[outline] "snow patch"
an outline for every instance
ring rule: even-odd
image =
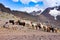
[[[60,15],[60,11],[56,10],[56,8],[55,7],[52,11],[51,9],[49,13],[52,17],[53,15],[56,21],[58,19],[56,17],[59,15]]]

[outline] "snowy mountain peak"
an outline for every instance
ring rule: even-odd
[[[59,14],[60,16],[60,11],[57,10],[57,8],[52,9],[54,10],[50,10],[49,14],[52,16],[54,16],[54,19],[57,20],[56,16],[57,17]]]

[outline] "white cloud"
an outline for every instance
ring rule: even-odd
[[[33,11],[37,11],[42,10],[43,11],[42,7],[41,9],[39,5],[37,5],[33,7],[26,7],[18,9],[21,11],[25,11],[29,13]]]
[[[41,0],[19,0],[24,4],[29,4],[29,2],[33,2],[36,3],[40,1],[43,1]]]
[[[54,10],[50,10],[49,14],[53,16],[54,16],[55,20],[57,20],[56,17],[56,16],[60,15],[60,11],[57,11],[55,8]]]
[[[31,2],[37,3],[37,2],[41,1],[45,4],[44,5],[45,8],[50,7],[56,6],[60,5],[60,0],[20,0],[20,1],[21,2],[24,4],[29,4]],[[13,0],[11,1],[18,2],[19,0]]]
[[[43,1],[45,8],[48,7],[52,7],[60,5],[60,0],[45,0]]]
[[[20,0],[11,0],[14,2],[18,2]]]
[[[43,1],[41,0],[31,0],[31,1],[36,3],[40,1]]]
[[[31,3],[31,1],[35,3],[40,2],[38,1],[42,1],[44,4],[44,8],[56,6],[60,5],[60,0],[20,0],[20,2],[22,2],[24,4],[29,4],[30,1]]]
[[[44,8],[56,6],[60,5],[60,0],[20,0],[20,1],[21,3],[25,4],[29,4],[30,2],[39,3],[37,2],[42,1],[44,4],[43,8],[44,6]],[[18,2],[19,0],[13,0],[11,1]]]
[[[24,4],[28,4],[31,0],[19,0]]]

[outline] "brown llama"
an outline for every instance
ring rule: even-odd
[[[15,23],[19,25],[25,26],[25,22],[20,22],[20,20],[19,20]]]

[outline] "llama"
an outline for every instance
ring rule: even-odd
[[[25,26],[25,22],[20,22],[20,21],[19,19],[16,23],[15,21],[15,24]]]
[[[54,28],[54,32],[57,32],[55,33],[59,32],[59,28]]]
[[[32,27],[31,21],[26,20],[28,21],[26,21],[25,19],[25,26],[28,27]]]
[[[14,20],[9,20],[9,23],[12,23],[14,26]]]
[[[35,23],[30,23],[32,24],[32,28],[39,29],[37,28],[41,29],[41,27],[40,23],[34,22]]]
[[[37,23],[35,23],[31,22],[32,27],[33,29],[37,29]]]

